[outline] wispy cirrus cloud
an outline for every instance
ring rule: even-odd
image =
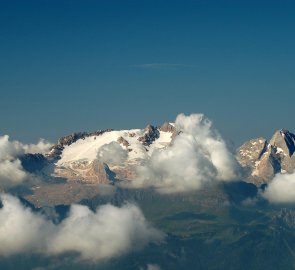
[[[189,68],[194,66],[192,65],[184,64],[168,63],[144,63],[146,64],[131,65],[134,67],[145,69],[172,69]]]

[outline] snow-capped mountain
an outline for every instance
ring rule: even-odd
[[[134,180],[137,176],[137,169],[139,165],[145,164],[155,150],[163,149],[169,147],[174,139],[179,133],[174,123],[166,123],[160,127],[149,125],[143,129],[117,130],[108,129],[89,133],[86,132],[76,133],[60,138],[58,141],[45,156],[38,154],[28,154],[22,157],[22,165],[28,172],[39,171],[51,177],[62,178],[70,181],[73,180],[88,184],[101,183],[105,184],[120,180]],[[262,137],[245,142],[242,146],[238,148],[236,155],[236,159],[244,169],[243,179],[259,186],[270,181],[278,173],[292,173],[295,168],[295,135],[286,130],[282,129],[275,132],[270,141]]]
[[[55,166],[51,175],[57,177],[61,177],[70,180],[77,180],[89,183],[106,183],[114,181],[115,179],[122,180],[132,180],[135,176],[135,171],[133,167],[142,163],[152,154],[155,149],[160,149],[168,146],[171,142],[176,133],[173,123],[166,123],[160,127],[156,127],[149,125],[144,129],[140,129],[122,130],[118,131],[110,129],[91,133],[76,133],[59,139],[58,143],[52,147],[51,151],[46,155],[47,159]],[[112,161],[108,162],[98,156],[98,152],[103,146],[107,146],[113,143],[120,145],[122,151],[126,153],[126,157],[123,162],[117,163]],[[113,153],[115,156],[119,153]]]

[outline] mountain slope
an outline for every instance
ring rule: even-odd
[[[116,131],[112,130],[101,131],[89,134],[85,133],[77,133],[62,138],[51,150],[46,157],[54,162],[54,169],[53,176],[65,178],[69,180],[79,180],[90,183],[107,183],[110,178],[103,173],[102,164],[97,162],[98,156],[98,151],[102,146],[106,147],[110,144],[115,143],[119,144],[121,148],[120,151],[126,152],[126,160],[119,164],[114,163],[110,161],[107,168],[114,172],[117,179],[124,180],[129,180],[134,179],[135,175],[134,165],[139,165],[151,155],[155,149],[162,149],[170,144],[175,131],[174,126],[166,122],[162,127],[159,128],[149,125],[144,129],[136,129]],[[117,153],[112,154],[116,155]]]

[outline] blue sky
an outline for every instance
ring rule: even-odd
[[[286,128],[295,131],[295,122],[293,117],[295,92],[295,1],[234,0],[203,1],[145,0],[99,0],[95,1],[55,0],[24,1],[0,0],[0,125],[1,134],[10,134],[12,138],[31,143],[41,137],[55,141],[58,137],[77,131],[89,131],[107,128],[119,129],[145,126],[149,123],[158,125],[167,120],[174,120],[178,113],[202,112],[214,121],[215,125],[226,138],[231,139],[237,144],[256,136],[269,137],[277,128]]]

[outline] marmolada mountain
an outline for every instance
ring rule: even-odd
[[[114,130],[109,129],[92,132],[79,132],[60,138],[56,144],[48,146],[41,154],[37,150],[31,151],[19,142],[9,142],[6,136],[1,137],[2,163],[8,165],[17,165],[17,170],[24,174],[18,183],[6,184],[1,187],[4,193],[9,192],[15,195],[13,199],[6,195],[1,198],[2,210],[15,200],[18,208],[25,209],[32,217],[46,219],[52,228],[47,230],[49,237],[41,246],[46,251],[40,252],[33,241],[27,245],[33,252],[23,257],[23,249],[12,247],[8,255],[18,260],[11,269],[17,265],[29,269],[43,269],[44,265],[56,262],[56,269],[159,269],[295,269],[295,178],[293,174],[295,167],[295,134],[283,129],[276,131],[270,139],[261,138],[251,139],[236,149],[230,149],[217,131],[213,129],[211,122],[202,115],[179,115],[174,123],[168,122],[159,127],[148,124],[144,129]],[[130,216],[128,230],[124,231],[108,241],[100,238],[89,246],[85,239],[95,239],[96,232],[87,220],[87,227],[78,217],[86,217],[78,211],[79,207],[87,207],[87,218],[93,214],[100,224],[107,223],[112,232],[114,224],[124,227],[125,217],[117,213],[119,220],[108,219],[108,212],[133,210],[136,214]],[[66,238],[68,227],[73,228],[77,236],[73,243]],[[7,257],[0,257],[0,266],[10,270]],[[113,243],[120,243],[123,234],[125,245],[119,246]],[[26,246],[27,241],[23,241],[21,245]],[[133,239],[129,244],[128,235]],[[84,225],[87,232],[81,231]],[[138,222],[142,225],[132,225]],[[38,234],[38,227],[34,232]]]

